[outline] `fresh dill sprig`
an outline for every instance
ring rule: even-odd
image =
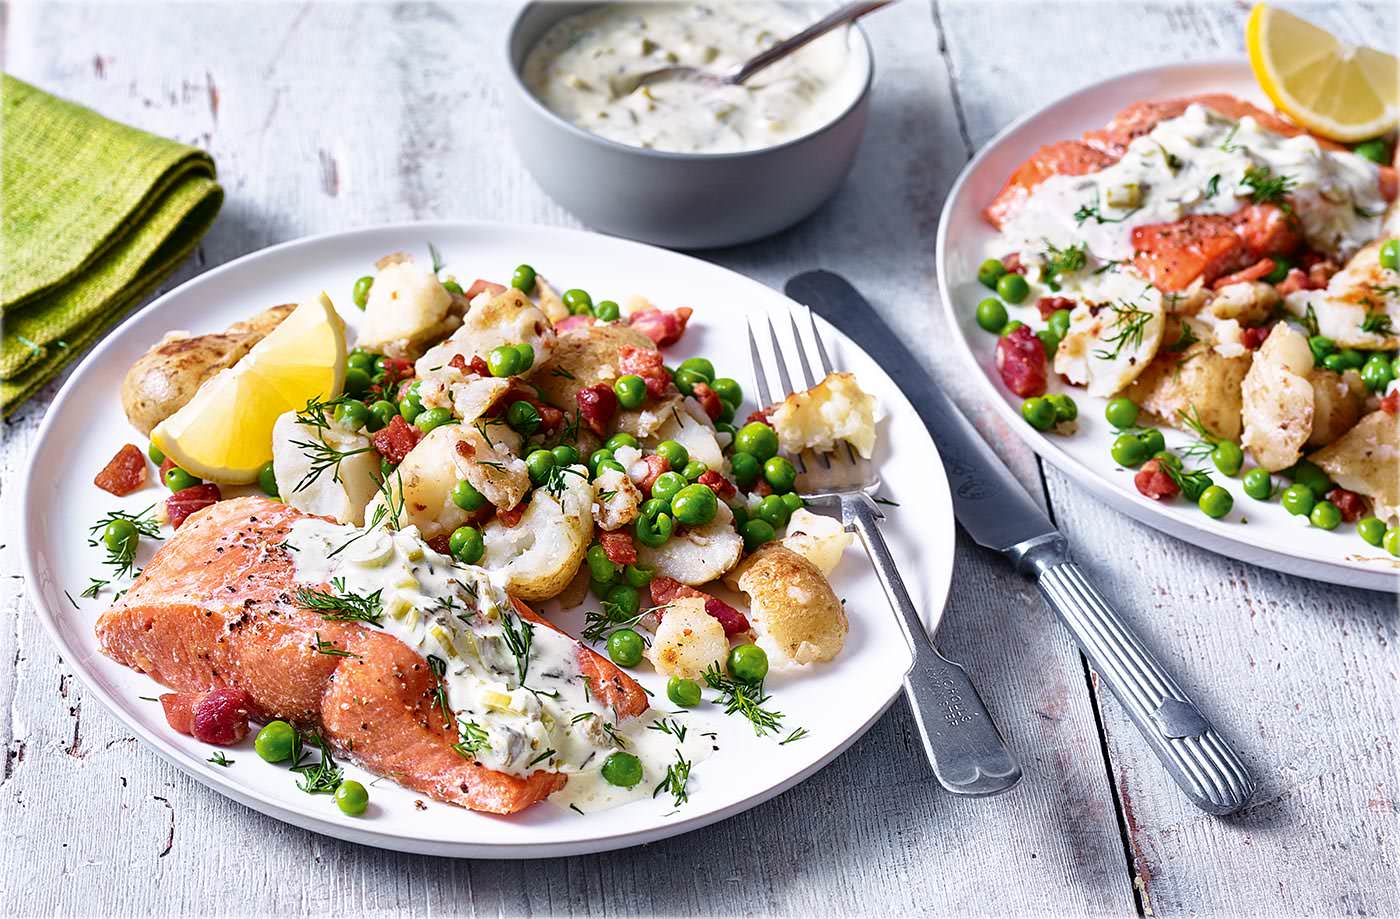
[[[132,524],[133,531],[114,548],[109,546],[103,563],[114,568],[114,578],[119,579],[139,574],[134,568],[135,553],[141,536],[160,539],[158,523],[151,514],[155,505],[151,505],[137,514],[132,514],[122,511],[111,511],[90,527],[88,545],[96,548],[103,540],[101,535],[108,525],[121,520]]]
[[[1210,475],[1205,469],[1199,469],[1189,472],[1168,463],[1162,463],[1161,466],[1168,475],[1180,488],[1184,497],[1193,502],[1197,501],[1205,490],[1214,483]]]
[[[1096,190],[1093,203],[1082,205],[1073,214],[1077,226],[1081,225],[1091,219],[1100,225],[1121,223],[1140,210],[1141,206],[1134,207],[1116,218],[1104,217],[1101,211],[1098,193]]]
[[[1217,173],[1212,175],[1207,182],[1205,189],[1204,198],[1209,199],[1214,198],[1218,193],[1221,175]]]
[[[336,763],[328,746],[320,735],[313,734],[310,741],[320,749],[321,759],[315,763],[299,764],[291,767],[291,771],[299,773],[302,777],[297,783],[297,787],[308,794],[333,794],[343,781],[343,771]],[[300,750],[294,750],[293,762],[300,758]]]
[[[1210,431],[1201,418],[1197,408],[1192,404],[1186,409],[1182,409],[1177,413],[1181,424],[1196,436],[1196,441],[1181,450],[1184,456],[1199,460],[1209,456],[1221,440],[1219,436]]]
[[[557,466],[551,466],[545,482],[540,486],[554,499],[559,500],[567,486],[566,475],[572,475],[587,481],[587,476],[582,472],[572,466]]]
[[[291,440],[291,445],[299,448],[303,454],[310,462],[308,470],[292,491],[299,492],[310,486],[328,469],[333,469],[333,481],[340,482],[339,471],[341,462],[350,457],[368,452],[374,449],[371,445],[349,450],[340,450],[318,440]]]
[[[436,655],[428,654],[426,658],[430,669],[436,680],[436,686],[434,692],[435,702],[439,707],[445,720],[450,723],[455,719],[448,702],[444,678],[446,673],[446,661]]]
[[[1233,140],[1239,129],[1238,123],[1230,127],[1230,129],[1218,148],[1223,152],[1232,153],[1242,147],[1239,145],[1233,144]]]
[[[100,591],[109,585],[111,581],[95,578],[90,578],[90,582],[88,586],[79,596],[88,599],[96,599]]]
[[[440,273],[446,264],[439,251],[433,242],[429,241],[427,244],[432,264],[432,270],[435,275]]]
[[[303,608],[319,612],[324,619],[331,621],[355,621],[380,626],[383,613],[381,596],[382,589],[365,596],[346,592],[344,578],[336,578],[331,581],[334,593],[304,587],[297,590],[296,601]]]
[[[617,733],[616,725],[608,722],[601,722],[600,726],[602,730],[609,738],[615,746],[621,749],[626,749],[628,746],[627,741],[621,735]]]
[[[673,796],[675,806],[679,806],[688,801],[687,785],[692,763],[684,758],[679,749],[675,749],[676,762],[669,765],[663,780],[656,786],[653,792],[653,798],[659,796],[663,791]]]
[[[661,733],[676,737],[677,740],[683,742],[687,733],[687,728],[683,725],[673,719],[662,718],[649,724],[647,729],[657,731]]]
[[[576,379],[575,375],[569,371],[561,367],[556,367],[551,370],[551,375],[572,381]]]
[[[1114,314],[1111,326],[1114,330],[1113,334],[1102,339],[1106,345],[1113,345],[1112,349],[1097,349],[1093,352],[1094,356],[1104,360],[1116,360],[1125,348],[1135,350],[1141,346],[1146,326],[1153,319],[1153,314],[1139,308],[1136,304],[1124,300],[1120,300],[1107,306]]]
[[[802,739],[808,736],[808,731],[804,727],[799,727],[792,732],[787,738],[779,742],[779,745],[785,745]]]
[[[712,663],[704,672],[702,676],[708,686],[722,694],[715,702],[725,705],[725,714],[740,714],[751,722],[757,735],[763,736],[770,731],[780,730],[783,714],[762,707],[770,697],[764,693],[762,684],[736,680],[725,675],[716,664]]]
[[[630,615],[618,604],[605,600],[600,603],[601,610],[586,611],[584,628],[580,634],[585,640],[594,643],[604,640],[615,629],[634,627],[645,616],[663,607],[658,606],[640,610],[637,614]]]
[[[1285,196],[1296,184],[1296,179],[1282,175],[1274,175],[1268,166],[1249,167],[1245,172],[1240,184],[1250,187],[1250,197],[1255,204],[1275,203],[1281,205],[1285,211],[1289,209]]]
[[[228,767],[233,765],[237,761],[227,758],[223,751],[214,751],[213,755],[206,760],[209,763],[223,767]]]
[[[316,653],[336,657],[360,657],[358,655],[343,649],[337,648],[332,641],[323,640],[318,631],[314,633],[315,640],[312,646]]]
[[[452,744],[452,749],[464,758],[473,760],[479,752],[490,749],[489,736],[486,730],[474,721],[459,722],[459,742]]]
[[[1306,307],[1304,315],[1299,321],[1310,337],[1319,335],[1319,323],[1314,306],[1310,304]]]
[[[1047,242],[1047,246],[1042,271],[1047,284],[1052,291],[1059,291],[1061,286],[1059,282],[1061,275],[1074,273],[1083,269],[1087,265],[1088,253],[1087,244],[1082,243],[1077,245],[1061,248]]]
[[[570,722],[571,725],[576,724],[582,721],[591,719],[596,717],[596,713],[592,712],[583,712],[573,717]]]
[[[1393,324],[1390,316],[1386,312],[1369,313],[1363,320],[1360,326],[1361,331],[1386,336],[1394,334]]]
[[[501,635],[508,649],[515,658],[519,685],[525,685],[529,664],[529,659],[533,637],[533,624],[520,619],[516,614],[506,611],[501,615]]]
[[[1175,353],[1181,353],[1200,341],[1190,324],[1183,322],[1181,326],[1181,330],[1180,335],[1176,341],[1166,346],[1167,351]]]
[[[529,762],[526,768],[529,768],[534,766],[540,762],[548,759],[558,752],[552,748],[543,752]]]
[[[306,425],[322,430],[330,427],[331,421],[327,414],[328,409],[332,411],[349,400],[349,395],[343,395],[334,399],[322,400],[318,396],[310,398],[302,409],[296,411],[296,419],[298,423]]]

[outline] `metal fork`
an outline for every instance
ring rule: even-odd
[[[1007,791],[1019,781],[1022,772],[963,668],[941,655],[928,635],[877,525],[885,517],[871,496],[880,483],[874,467],[846,443],[831,453],[818,454],[808,450],[793,459],[798,469],[799,496],[815,506],[839,507],[843,525],[859,534],[913,654],[913,665],[904,678],[904,688],[931,766],[942,787],[958,795],[983,796]],[[779,389],[772,389],[750,316],[748,333],[759,404],[775,404],[795,390],[771,319],[764,313],[761,321],[766,327]],[[795,317],[789,314],[801,375],[796,390],[807,390],[818,383]],[[826,376],[834,369],[810,311],[801,308],[810,327],[817,362]]]

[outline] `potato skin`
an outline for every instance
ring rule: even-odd
[[[1313,366],[1313,358],[1305,337],[1284,323],[1278,323],[1257,352],[1241,387],[1243,432],[1239,442],[1265,471],[1276,472],[1296,462],[1312,431],[1314,415],[1314,387],[1307,377]]]
[[[267,309],[248,320],[235,323],[222,332],[195,336],[169,336],[154,346],[133,364],[122,382],[121,397],[124,411],[131,424],[146,435],[157,425],[189,402],[202,383],[220,371],[232,366],[293,311],[295,304],[284,304]]]
[[[545,402],[568,412],[577,408],[576,396],[579,391],[600,383],[612,384],[617,379],[620,350],[625,346],[656,351],[656,345],[641,332],[616,322],[567,331],[555,340],[554,350],[548,360],[538,365],[529,378]]]
[[[1388,523],[1400,522],[1400,428],[1394,415],[1378,409],[1363,417],[1354,427],[1332,443],[1309,457],[1341,487],[1372,498],[1374,514]]]
[[[1180,353],[1162,349],[1125,394],[1166,425],[1182,429],[1182,414],[1195,412],[1204,426],[1215,435],[1231,440],[1238,440],[1242,426],[1242,404],[1241,385],[1251,365],[1252,356],[1248,353],[1234,357],[1226,357],[1215,351],[1207,341],[1198,341]],[[1180,325],[1168,331],[1166,341],[1177,341],[1180,336]]]
[[[780,663],[791,662],[801,665],[834,659],[843,648],[849,625],[844,609],[825,576],[812,562],[778,543],[769,543],[750,556],[728,581],[749,597],[752,623],[759,637],[758,644]]]

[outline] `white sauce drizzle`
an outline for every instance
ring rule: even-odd
[[[747,2],[709,5],[680,3],[620,3],[568,17],[552,27],[528,55],[524,68],[524,81],[547,108],[580,128],[627,145],[672,152],[717,153],[758,149],[784,143],[826,126],[854,102],[862,89],[865,68],[852,63],[864,50],[843,30],[833,31],[759,73],[740,86],[715,87],[684,80],[663,81],[632,91],[636,76],[673,65],[692,66],[719,73],[727,72],[778,40],[803,29],[808,21],[777,2]]]

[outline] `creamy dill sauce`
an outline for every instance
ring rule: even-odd
[[[513,649],[510,634],[524,635],[529,624],[517,617],[504,590],[481,567],[461,565],[426,546],[415,528],[359,530],[314,518],[295,521],[284,542],[294,563],[297,583],[320,586],[334,582],[336,592],[366,596],[380,591],[383,630],[424,656],[430,666],[441,667],[448,705],[457,720],[463,741],[475,736],[483,741],[473,755],[483,766],[520,777],[541,769],[569,774],[569,782],[549,800],[566,807],[573,805],[586,813],[650,796],[679,749],[687,761],[699,761],[711,750],[710,738],[688,730],[685,741],[649,727],[657,720],[648,714],[623,721],[591,694],[578,664],[578,645],[570,637],[542,625],[528,629],[529,647],[523,658]],[[602,763],[620,748],[640,757],[644,779],[631,789],[611,785],[601,778]],[[519,679],[522,658],[525,662],[525,680]]]
[[[1134,140],[1119,162],[1085,176],[1053,176],[1038,185],[995,242],[992,254],[1023,253],[1023,265],[1036,266],[1049,248],[1087,244],[1091,264],[1132,258],[1131,232],[1136,226],[1177,221],[1189,214],[1233,214],[1249,204],[1251,188],[1244,182],[1247,170],[1267,168],[1270,176],[1288,178],[1287,194],[1309,246],[1343,261],[1379,234],[1387,203],[1380,193],[1378,166],[1352,153],[1325,150],[1310,136],[1285,137],[1261,127],[1252,117],[1230,120],[1200,105],[1190,105],[1181,116],[1160,122],[1147,134]]]
[[[725,153],[773,146],[812,132],[831,122],[853,103],[861,90],[864,74],[846,30],[833,31],[752,77],[742,86],[712,87],[694,81],[666,80],[633,90],[637,76],[669,66],[695,66],[718,74],[730,71],[767,47],[807,26],[811,20],[778,3],[618,3],[566,18],[554,26],[529,53],[524,68],[524,81],[547,108],[580,128],[627,145],[672,152]]]

